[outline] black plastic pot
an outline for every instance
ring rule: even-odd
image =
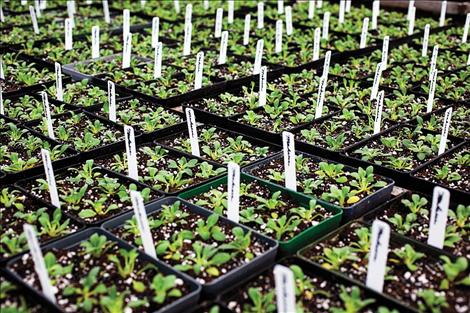
[[[220,215],[219,220],[230,225],[232,227],[241,227],[246,232],[251,231],[253,236],[268,247],[267,251],[262,255],[255,258],[251,261],[223,275],[209,283],[203,285],[203,293],[208,296],[213,296],[228,288],[236,282],[241,280],[243,276],[258,272],[264,267],[273,263],[276,256],[278,246],[277,242],[247,228],[241,224],[235,223]],[[191,210],[191,212],[201,216],[203,219],[213,214],[211,211],[195,206],[188,202],[179,198],[173,197],[168,197],[166,198],[151,204],[146,207],[147,214],[150,215],[157,213],[161,210],[162,205],[169,205],[177,201],[179,201]],[[122,225],[134,216],[134,212],[130,212],[103,224],[102,227],[110,232],[114,229]]]
[[[183,312],[196,305],[199,299],[201,289],[200,285],[190,278],[174,270],[162,262],[154,259],[140,252],[138,258],[155,266],[165,275],[174,275],[183,280],[189,287],[190,293],[158,311],[158,313]],[[67,249],[76,246],[81,242],[88,239],[92,234],[97,234],[106,236],[108,240],[114,241],[118,246],[128,250],[133,249],[132,246],[116,238],[107,232],[99,228],[89,228],[89,229],[82,231],[57,242],[43,246],[41,250],[44,252],[55,248],[58,249]],[[19,275],[12,270],[12,265],[20,260],[24,254],[22,254],[9,262],[7,266],[8,273],[19,283],[28,290],[28,294],[32,294],[41,298],[47,303],[55,307],[55,309],[61,312],[65,312],[59,306],[53,303],[43,296],[42,292],[33,288],[24,281],[22,279]]]

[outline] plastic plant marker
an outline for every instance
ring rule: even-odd
[[[230,24],[232,24],[234,20],[234,0],[228,0],[228,5],[227,22]]]
[[[296,312],[295,286],[294,274],[291,269],[285,266],[281,265],[275,265],[273,271],[274,276],[275,280],[276,296],[277,310],[278,313],[289,313]]]
[[[323,106],[327,82],[327,77],[323,75],[320,79],[319,86],[318,85],[317,99],[315,115],[315,119],[317,119],[321,117],[322,116]]]
[[[382,52],[381,61],[382,67],[382,71],[386,70],[387,69],[388,61],[389,43],[389,36],[385,36],[383,40]]]
[[[328,79],[329,71],[331,56],[331,51],[327,51],[325,54],[323,69],[322,76],[323,76],[327,79],[326,80]]]
[[[138,227],[141,237],[145,253],[156,259],[157,259],[153,238],[151,233],[142,195],[137,191],[131,190],[130,192],[131,200],[134,212],[134,215],[136,219]]]
[[[321,29],[318,27],[317,27],[314,32],[314,36],[313,55],[313,61],[317,61],[319,58],[320,47],[320,43],[321,37],[320,39],[321,33]]]
[[[39,0],[34,0],[34,6],[36,14],[36,15],[39,19],[42,15],[41,10],[39,3]]]
[[[5,115],[4,108],[3,94],[3,90],[0,87],[0,113],[1,115]]]
[[[413,34],[414,30],[415,23],[416,7],[413,6],[411,9],[411,14],[409,19],[408,30],[408,35],[411,36]]]
[[[445,19],[447,7],[447,1],[442,1],[441,6],[439,22],[439,26],[441,27],[445,25]]]
[[[465,26],[464,24],[464,29],[462,37],[462,43],[466,43],[468,38],[468,36],[470,25],[470,13],[467,13],[466,17]]]
[[[108,81],[107,83],[108,89],[108,101],[109,113],[108,117],[110,121],[115,122],[116,122],[116,102],[115,85],[112,81]]]
[[[200,89],[202,86],[203,71],[204,63],[204,52],[200,51],[196,56],[196,60],[195,73],[194,90]]]
[[[124,40],[123,55],[122,68],[125,69],[130,67],[131,61],[132,40],[132,33],[128,33]]]
[[[126,125],[124,126],[125,140],[126,151],[128,170],[128,176],[135,180],[139,180],[137,162],[136,149],[136,145],[133,127]]]
[[[245,15],[244,30],[243,41],[243,45],[248,45],[250,36],[250,30],[251,16],[252,15],[249,14]]]
[[[445,152],[448,134],[451,122],[452,111],[452,107],[446,110],[444,116],[442,128],[440,141],[439,146],[438,155],[440,155]]]
[[[27,0],[21,0],[21,5],[23,6],[27,4]]]
[[[260,29],[264,28],[264,3],[261,1],[257,3],[257,28]]]
[[[220,45],[220,50],[219,54],[218,63],[220,65],[225,64],[227,59],[227,55],[228,37],[228,31],[223,31],[222,33]]]
[[[292,15],[292,7],[290,6],[286,6],[285,9],[286,28],[286,34],[290,36],[293,32]]]
[[[39,242],[37,238],[35,230],[33,226],[29,224],[24,224],[23,227],[24,232],[30,252],[32,258],[34,263],[34,267],[39,279],[42,291],[45,297],[53,303],[56,303],[56,299],[53,287],[47,270],[42,252],[40,248]]]
[[[437,78],[437,69],[434,69],[432,73],[431,74],[430,84],[427,103],[427,108],[426,112],[429,113],[432,111],[434,100],[435,91]]]
[[[155,48],[154,59],[154,71],[153,78],[156,79],[160,78],[162,75],[162,58],[163,48],[163,44],[162,42],[158,42]]]
[[[74,1],[67,0],[67,11],[68,17],[71,21],[72,28],[73,27],[75,26],[74,19],[75,10]]]
[[[440,249],[443,249],[444,244],[446,227],[448,214],[448,210],[450,201],[450,193],[447,189],[437,186],[433,190],[432,205],[430,215],[429,234],[427,242],[430,245]]]
[[[438,45],[435,45],[433,49],[432,57],[431,58],[429,74],[429,79],[431,79],[431,76],[433,72],[436,68],[437,60],[438,55],[439,47]]]
[[[415,2],[414,0],[410,0],[408,6],[407,16],[407,20],[410,20],[412,12]]]
[[[3,64],[3,58],[4,57],[0,56],[0,79],[5,79],[5,74]]]
[[[100,29],[98,25],[92,27],[92,59],[95,59],[100,57]]]
[[[330,12],[325,12],[323,17],[322,32],[322,38],[328,40],[329,26]]]
[[[204,9],[207,11],[209,8],[209,0],[204,0],[203,3]]]
[[[262,66],[259,75],[259,106],[261,107],[265,105],[266,105],[267,93],[267,66]]]
[[[35,10],[33,6],[29,6],[30,14],[33,27],[34,32],[35,34],[39,34],[39,29],[36,14]]]
[[[46,92],[41,92],[41,94],[43,105],[46,121],[48,135],[51,139],[55,139],[55,136],[53,131],[53,127],[51,115],[50,107],[48,99],[48,96]]]
[[[374,134],[378,134],[381,130],[381,123],[383,107],[384,99],[384,92],[383,90],[379,92],[377,98],[377,104],[375,112],[374,125]]]
[[[316,4],[317,2],[317,8],[322,8],[322,5],[323,1],[321,0],[317,0]]]
[[[315,10],[315,0],[307,0],[309,1],[308,12],[308,17],[309,19],[313,19],[314,18]]]
[[[152,48],[156,48],[157,44],[159,41],[159,25],[160,21],[159,17],[154,17],[152,20]]]
[[[360,44],[359,48],[365,48],[367,43],[367,38],[368,30],[369,18],[367,17],[363,19],[363,23],[361,31]]]
[[[390,226],[386,223],[379,220],[375,220],[372,225],[371,243],[369,257],[366,282],[366,286],[380,293],[381,293],[383,289],[386,267],[390,235]]]
[[[127,34],[131,33],[130,32],[130,12],[128,9],[124,9],[123,12],[123,38],[126,38]]]
[[[191,54],[191,45],[192,27],[192,23],[188,23],[190,24],[185,24],[184,36],[183,55],[186,56]]]
[[[70,50],[73,48],[73,44],[72,25],[72,21],[70,18],[66,18],[65,21],[64,26],[65,24],[65,50]]]
[[[470,51],[467,58],[467,65],[470,65]]]
[[[222,8],[218,8],[216,11],[215,30],[214,38],[219,38],[221,37],[222,29],[223,14],[223,10]]]
[[[372,100],[376,98],[377,96],[382,70],[383,67],[381,62],[377,64],[375,73],[374,77],[373,86],[372,85],[370,100]]]
[[[338,20],[339,24],[343,24],[345,19],[345,7],[346,3],[345,0],[340,0],[339,3],[339,15]]]
[[[4,5],[0,4],[0,22],[3,22],[1,23],[5,22],[5,19],[3,10],[3,6]]]
[[[284,1],[282,0],[278,0],[277,3],[277,10],[278,14],[283,14],[284,12]]]
[[[186,5],[185,12],[185,24],[192,23],[192,4],[190,3]]]
[[[239,165],[233,162],[229,162],[228,165],[227,192],[228,190],[227,213],[227,218],[236,223],[240,222],[239,221],[239,211],[240,189],[240,169]]]
[[[263,54],[263,49],[264,43],[263,39],[259,39],[257,42],[255,59],[254,64],[253,70],[252,74],[255,75],[259,74],[261,66]]]
[[[52,205],[58,208],[60,207],[60,203],[57,189],[56,184],[55,177],[53,169],[51,160],[50,153],[49,151],[45,149],[41,149],[42,160],[43,162],[45,172],[46,180],[48,185],[49,193]]]
[[[174,4],[174,8],[177,14],[178,13],[180,12],[180,5],[178,0],[174,0],[173,2]]]
[[[199,157],[200,157],[200,150],[199,146],[197,129],[196,124],[195,115],[193,109],[189,108],[185,108],[187,109],[185,110],[189,136],[191,147],[191,151],[192,155]]]
[[[275,43],[275,53],[279,53],[282,52],[282,45],[283,27],[283,21],[281,20],[277,20],[276,24]]]
[[[296,169],[295,154],[295,142],[294,135],[289,132],[282,132],[283,148],[284,161],[285,181],[285,187],[290,190],[297,191]]]
[[[108,0],[104,0],[102,1],[104,16],[105,22],[108,24],[110,24],[111,20],[110,18],[110,14]]]
[[[146,0],[142,0],[140,1],[141,7],[142,8],[144,8],[146,4]]]
[[[57,100],[62,101],[63,101],[63,94],[62,75],[61,65],[57,62],[55,62],[55,69],[56,87],[56,96]]]
[[[422,57],[425,57],[427,54],[428,47],[429,41],[430,28],[430,24],[426,24],[424,29],[424,33],[422,43],[422,54],[421,52]]]
[[[378,17],[380,13],[380,1],[376,0],[373,1],[372,10],[372,22],[371,29],[376,30],[378,25]]]

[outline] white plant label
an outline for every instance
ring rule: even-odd
[[[407,20],[410,20],[411,16],[415,1],[414,0],[410,0],[408,5]]]
[[[222,8],[218,8],[216,12],[215,31],[215,35],[214,33],[215,38],[219,38],[221,37],[222,29],[223,14],[223,10]]]
[[[209,8],[209,1],[208,0],[204,0],[203,3],[204,9],[207,11]]]
[[[436,44],[433,49],[432,57],[431,58],[429,74],[429,79],[431,79],[431,76],[434,70],[438,68],[436,68],[438,54],[439,48],[438,44],[437,46]]]
[[[262,29],[264,26],[264,3],[262,2],[258,2],[257,7],[257,27],[258,29]]]
[[[371,242],[368,265],[366,282],[366,286],[376,291],[381,293],[383,289],[389,245],[390,233],[390,226],[386,223],[379,220],[375,220],[372,225],[372,229]]]
[[[3,7],[1,3],[0,6],[0,22],[5,22],[4,12],[3,11]]]
[[[159,17],[154,17],[152,20],[152,40],[151,38],[152,44],[152,48],[156,48],[157,44],[159,41]]]
[[[369,18],[367,17],[363,19],[363,23],[361,32],[360,43],[360,47],[361,49],[366,47],[367,43],[368,26],[369,22]]]
[[[431,74],[430,84],[428,98],[427,104],[427,108],[426,112],[429,113],[432,111],[433,104],[437,78],[437,69],[434,69],[432,73]]]
[[[439,21],[439,26],[441,27],[445,25],[445,19],[447,7],[447,1],[442,1],[441,6],[440,16]]]
[[[185,10],[185,24],[192,23],[192,4],[187,4]]]
[[[388,61],[389,42],[389,36],[385,36],[383,40],[382,54],[381,61],[382,67],[382,71],[386,70]]]
[[[384,100],[384,92],[383,90],[379,92],[377,98],[377,104],[375,112],[374,127],[374,134],[378,134],[381,130],[381,125],[382,115]]]
[[[278,0],[277,3],[277,8],[278,14],[283,14],[284,12],[284,1],[282,0]]]
[[[296,173],[295,150],[295,142],[294,135],[289,132],[282,132],[283,148],[284,161],[285,181],[285,187],[291,190],[296,191],[297,182],[296,179]]]
[[[273,270],[275,281],[276,294],[277,312],[280,313],[289,313],[296,312],[295,286],[294,274],[291,269],[285,266],[281,265],[275,265]]]
[[[4,90],[0,89],[0,114],[5,115],[4,106],[3,95],[3,91]]]
[[[378,90],[381,76],[383,65],[382,67],[382,63],[378,63],[376,67],[373,84],[371,91],[371,95],[370,99],[371,101],[377,97]]]
[[[56,96],[57,100],[62,101],[63,101],[63,95],[62,76],[61,65],[57,62],[55,62],[55,69],[56,87]]]
[[[422,43],[422,57],[425,57],[427,54],[429,40],[430,28],[430,24],[426,24],[424,29],[424,33]]]
[[[72,25],[72,21],[70,18],[66,18],[65,21],[65,50],[70,50],[73,48],[73,44]]]
[[[60,207],[60,203],[56,184],[55,177],[53,169],[51,160],[50,153],[49,151],[45,149],[41,149],[41,152],[43,164],[45,172],[46,179],[48,186],[50,198],[50,201],[52,205],[58,208]]]
[[[467,65],[470,65],[470,51],[469,54],[467,58]]]
[[[228,166],[228,172],[227,187],[228,193],[227,214],[227,218],[234,222],[237,223],[239,222],[239,210],[240,188],[240,168],[238,164],[229,161]]]
[[[380,10],[380,3],[378,0],[374,0],[373,2],[372,13],[372,22],[371,29],[375,30],[376,28],[377,30],[378,22],[378,18]]]
[[[314,18],[315,10],[315,0],[309,0],[308,13],[308,19],[312,19]]]
[[[192,23],[190,23],[185,25],[184,36],[184,40],[183,55],[185,56],[190,55],[191,51],[191,45],[192,27]]]
[[[331,56],[331,51],[327,51],[325,54],[324,64],[323,68],[322,77],[326,77],[324,78],[328,79],[329,71]]]
[[[41,93],[43,104],[44,111],[46,120],[48,135],[51,139],[55,139],[55,136],[53,131],[53,127],[51,115],[50,104],[49,106],[48,96],[46,92],[41,92]]]
[[[293,32],[292,15],[292,7],[290,6],[286,6],[285,9],[286,30],[286,34],[290,36]]]
[[[127,34],[131,33],[130,32],[130,12],[128,9],[124,9],[123,12],[123,38],[126,38]]]
[[[230,24],[232,24],[234,20],[234,0],[228,0],[228,5],[227,22]]]
[[[109,120],[116,122],[116,100],[115,89],[115,85],[112,81],[108,81],[107,85],[108,87],[108,100]]]
[[[346,0],[346,3],[345,8],[346,12],[350,12],[351,6],[351,4],[352,0]]]
[[[74,2],[70,1],[67,1],[67,8],[68,16],[71,20],[72,27],[74,27],[74,16],[75,12],[74,7]]]
[[[146,0],[142,0],[140,1],[141,5],[141,8],[144,8],[146,3]]]
[[[253,75],[255,75],[259,74],[261,66],[263,54],[263,49],[264,43],[263,39],[259,39],[257,42],[255,60],[254,62]]]
[[[245,17],[244,27],[243,44],[245,46],[249,44],[250,32],[251,15],[249,14],[248,13]]]
[[[339,24],[343,24],[344,23],[345,15],[345,0],[340,0],[339,5],[339,16],[338,20]]]
[[[32,22],[33,28],[35,34],[39,34],[39,29],[36,14],[35,10],[33,6],[29,6],[30,14]]]
[[[124,126],[125,140],[126,151],[128,170],[128,176],[134,180],[138,180],[139,179],[138,172],[136,152],[136,145],[133,127],[126,125]]]
[[[259,77],[259,106],[261,107],[265,105],[266,104],[267,94],[267,66],[262,66],[260,70]]]
[[[174,0],[174,6],[176,13],[179,13],[180,11],[180,5],[178,0]]]
[[[317,2],[317,8],[322,8],[322,0],[317,0],[316,4]]]
[[[320,27],[317,27],[314,32],[314,36],[313,55],[313,61],[317,61],[319,58],[320,49],[320,45],[321,37],[320,39],[321,34],[321,30]]]
[[[325,12],[323,17],[322,34],[322,38],[328,40],[329,26],[330,12]]]
[[[467,41],[470,25],[470,13],[467,13],[466,18],[464,29],[463,35],[462,38],[462,43],[466,43]]]
[[[47,1],[45,0],[41,0],[40,3],[40,8],[41,10],[45,10],[47,7]],[[7,2],[10,0],[5,1]]]
[[[132,41],[132,33],[128,33],[124,41],[123,55],[122,68],[124,69],[130,67],[131,63],[131,59]]]
[[[275,53],[279,53],[282,52],[282,42],[283,24],[282,20],[277,20],[276,24],[275,43]]]
[[[108,0],[103,0],[102,2],[103,8],[103,12],[105,21],[108,25],[111,22],[110,15]]]
[[[441,139],[440,139],[438,155],[440,155],[445,152],[448,134],[451,122],[452,110],[452,108],[448,108],[445,112],[442,129],[441,134]]]
[[[27,4],[27,0],[21,0],[21,5],[23,5],[23,6]]]
[[[98,25],[92,27],[92,58],[95,59],[100,57],[100,30]]]
[[[321,117],[322,116],[323,106],[325,96],[325,92],[327,83],[327,78],[326,76],[322,76],[319,83],[317,95],[317,101],[315,115],[315,119],[317,119]]]
[[[223,31],[222,34],[221,38],[219,56],[218,63],[219,65],[224,64],[226,63],[227,57],[228,36],[228,31]]]
[[[189,108],[186,108],[186,117],[188,129],[189,139],[190,137],[191,151],[192,155],[199,157],[200,157],[200,153],[196,123],[195,116],[193,109]]]
[[[156,48],[155,47],[154,65],[154,69],[153,78],[156,79],[160,78],[162,74],[162,58],[163,48],[163,44],[162,42],[158,42]]]
[[[203,71],[204,61],[204,52],[200,51],[196,56],[195,76],[194,89],[200,89],[202,86]]]
[[[156,259],[157,256],[153,239],[150,229],[146,211],[145,209],[144,202],[142,195],[137,191],[132,190],[130,191],[132,206],[133,204],[134,213],[137,223],[142,240],[143,245],[145,253]]]
[[[39,19],[40,18],[42,14],[41,13],[41,9],[39,4],[39,0],[34,0],[34,5],[36,13],[36,15]]]
[[[437,186],[435,186],[433,192],[429,230],[429,236],[427,242],[430,245],[443,250],[448,213],[449,204],[450,200],[450,193],[447,189]]]
[[[409,21],[408,30],[408,35],[411,36],[413,34],[414,30],[415,23],[416,7],[413,6],[411,9],[411,13]]]
[[[24,224],[23,227],[24,233],[27,240],[28,245],[30,252],[32,258],[34,263],[34,267],[39,279],[41,286],[42,291],[46,298],[48,298],[51,302],[56,303],[56,298],[53,290],[54,290],[47,270],[42,252],[33,226],[29,224]]]

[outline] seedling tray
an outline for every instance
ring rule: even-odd
[[[323,201],[318,201],[318,203],[329,211],[333,213],[333,215],[314,226],[312,226],[287,241],[281,241],[277,240],[279,247],[280,253],[289,255],[294,253],[302,247],[307,245],[315,239],[320,237],[338,227],[340,223],[342,214],[342,210]],[[240,180],[249,182],[253,181],[257,181],[262,185],[274,192],[280,191],[295,200],[300,206],[308,207],[311,199],[303,194],[260,180],[253,176],[241,172]],[[218,179],[187,191],[179,194],[179,198],[188,199],[194,196],[202,194],[221,185],[227,185],[227,175]],[[264,234],[264,236],[271,237],[265,234]],[[206,210],[210,210],[209,208],[205,208]]]

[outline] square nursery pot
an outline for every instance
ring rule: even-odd
[[[395,183],[393,180],[387,177],[379,176],[381,180],[385,181],[387,185],[376,192],[369,195],[351,206],[343,207],[337,205],[331,204],[326,201],[311,195],[300,192],[299,193],[307,197],[315,199],[322,204],[327,204],[343,211],[342,219],[342,223],[344,223],[357,218],[363,215],[372,209],[385,202],[391,197],[391,193]],[[248,166],[243,169],[244,172],[252,176],[257,177],[254,173],[256,169],[274,160],[283,159],[283,153],[279,153],[253,165]],[[323,162],[334,163],[338,163],[314,156],[306,153],[301,153],[305,156],[313,160],[317,163]],[[344,167],[344,171],[356,172],[357,168],[346,165]],[[273,184],[273,183],[265,179],[259,178],[261,181]]]
[[[434,262],[439,262],[439,256],[448,256],[453,263],[457,259],[453,256],[439,249],[425,245],[402,236],[397,236],[395,233],[391,232],[390,237],[390,245],[391,247],[395,246],[397,248],[405,246],[407,244],[411,245],[417,252],[423,253],[423,257],[429,258]],[[302,259],[309,263],[316,265],[318,267],[323,267],[318,263],[310,259],[309,258],[309,250],[313,249],[317,244],[335,239],[336,238],[346,232],[350,232],[353,227],[369,227],[369,225],[359,222],[351,221],[351,222],[339,228],[335,231],[327,235],[301,250],[296,254]],[[381,293],[380,293],[383,297],[393,302],[400,307],[405,307],[414,312],[423,312],[423,310],[418,309],[416,301],[410,302],[402,301],[385,291]],[[334,270],[330,270],[335,274],[355,283],[360,286],[366,288],[365,277],[363,282],[356,279],[357,278],[350,277],[349,272],[341,272]],[[408,290],[396,290],[396,292],[401,293],[403,298],[408,292]],[[387,264],[390,265],[390,257],[391,253],[389,252]],[[463,271],[466,276],[470,271],[467,269]],[[466,299],[460,299],[460,304],[464,303]],[[394,266],[403,266],[403,263],[398,263]],[[315,250],[314,255],[319,255],[318,250]],[[387,287],[387,279],[384,286],[384,291]],[[335,244],[331,245],[327,247],[335,247]],[[367,262],[362,261],[365,267]],[[462,289],[468,288],[462,285]],[[402,273],[403,276],[406,273]]]
[[[161,261],[156,260],[145,254],[139,251],[138,259],[149,263],[157,267],[158,271],[166,275],[174,275],[183,280],[185,284],[189,287],[189,293],[185,296],[179,299],[155,312],[156,313],[185,312],[197,304],[200,296],[201,286],[196,282],[190,278],[174,270]],[[118,239],[107,232],[99,228],[89,228],[56,242],[41,247],[43,253],[53,249],[69,249],[78,245],[83,241],[87,240],[91,235],[96,234],[106,236],[108,240],[115,242],[119,247],[129,250],[135,249],[132,246]],[[41,298],[45,302],[54,307],[57,312],[66,312],[63,308],[47,299],[40,290],[35,289],[22,279],[20,275],[13,270],[13,265],[21,260],[26,253],[23,254],[9,261],[7,267],[8,274],[17,282],[27,289],[29,293]]]
[[[314,226],[311,226],[289,240],[285,241],[281,241],[271,238],[273,240],[277,240],[279,247],[279,253],[289,255],[293,254],[301,248],[307,245],[315,239],[320,237],[332,231],[338,227],[340,223],[342,215],[342,210],[325,202],[319,201],[319,205],[330,211],[333,215]],[[249,182],[256,181],[269,189],[273,192],[281,191],[281,193],[286,194],[293,199],[300,205],[307,208],[309,205],[310,198],[301,193],[293,191],[259,179],[245,173],[241,173],[240,180]],[[179,194],[179,198],[188,199],[194,196],[202,194],[221,185],[227,185],[227,175],[218,179],[187,191]],[[207,210],[210,210],[210,208],[201,207]],[[262,234],[265,236],[270,237],[268,234]]]
[[[221,276],[209,283],[202,285],[203,294],[212,297],[227,289],[236,282],[246,275],[257,272],[262,268],[273,263],[276,256],[278,246],[277,242],[247,228],[241,224],[235,223],[220,215],[219,220],[233,227],[240,227],[246,232],[251,231],[254,237],[267,246],[268,246],[268,250],[263,254],[255,258],[251,261]],[[147,215],[152,215],[158,213],[161,209],[162,205],[169,205],[177,201],[181,201],[185,206],[189,208],[191,212],[201,216],[201,218],[205,218],[213,214],[211,211],[195,206],[190,203],[175,197],[168,197],[146,206]],[[103,224],[102,227],[109,232],[118,227],[124,225],[125,222],[134,216],[134,212],[130,212]]]

